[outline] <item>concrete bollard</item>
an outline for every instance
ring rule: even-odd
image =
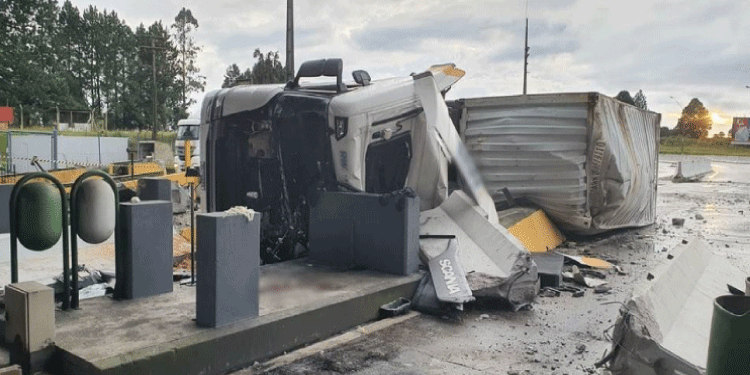
[[[11,284],[6,287],[6,316],[5,341],[10,349],[10,357],[11,363],[20,364],[25,373],[31,374],[43,370],[55,352],[54,342],[55,318],[54,290],[48,286],[33,281]]]
[[[310,248],[309,259],[314,262],[321,263],[340,268],[364,268],[399,275],[408,275],[418,271],[419,231],[419,197],[403,195],[383,195],[363,193],[337,192],[322,192],[316,205],[311,208],[310,217]]]
[[[141,178],[138,182],[138,196],[142,201],[161,200],[171,202],[172,189],[172,185],[171,181],[163,178]]]
[[[121,203],[118,233],[121,240],[121,246],[116,255],[118,267],[117,282],[124,284],[115,289],[123,294],[115,297],[130,299],[170,292],[173,290],[173,245],[172,206],[170,201],[148,201],[137,203]]]
[[[197,215],[197,233],[196,268],[196,319],[198,326],[215,327],[258,316],[259,310],[260,226],[261,214],[256,212],[251,220],[245,216],[220,212],[215,213],[202,213]]]

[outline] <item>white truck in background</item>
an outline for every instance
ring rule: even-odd
[[[200,164],[200,119],[193,118],[178,120],[177,129],[177,133],[175,143],[175,156],[174,161],[175,165],[175,169],[181,171],[185,169],[185,146],[186,140],[190,145],[191,149],[189,166],[195,168],[199,168]]]

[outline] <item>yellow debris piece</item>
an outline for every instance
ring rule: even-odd
[[[565,239],[561,233],[553,223],[549,219],[541,209],[536,211],[512,225],[508,230],[512,234],[523,243],[530,252],[545,252],[553,249],[560,245]]]
[[[579,262],[582,264],[587,265],[594,268],[607,269],[608,269],[614,266],[610,263],[606,261],[597,258],[589,257],[581,257]]]
[[[183,228],[180,232],[180,236],[185,239],[189,244],[191,233],[191,228],[187,227],[188,228]],[[197,238],[196,234],[193,234],[194,240],[197,247],[197,243],[196,238]]]

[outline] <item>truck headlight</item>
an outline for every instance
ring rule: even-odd
[[[346,136],[348,131],[348,118],[340,117],[336,117],[335,120],[335,136],[337,141],[340,140]]]

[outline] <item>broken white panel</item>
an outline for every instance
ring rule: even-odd
[[[458,240],[458,260],[466,273],[469,285],[475,296],[484,295],[498,296],[507,300],[517,309],[531,303],[538,292],[539,285],[536,265],[524,245],[497,223],[490,223],[486,218],[486,213],[478,206],[462,191],[454,191],[442,205],[435,209],[420,212],[420,235],[455,235]]]
[[[415,119],[412,129],[412,156],[406,181],[406,185],[414,190],[420,198],[420,210],[428,210],[439,206],[448,196],[448,160],[441,150],[437,140],[427,128],[423,113]]]
[[[621,311],[622,316],[618,320],[613,337],[613,353],[610,360],[610,370],[617,375],[636,374],[655,375],[701,374],[706,366],[714,299],[719,296],[728,294],[728,284],[739,288],[745,283],[745,275],[722,256],[714,255],[706,243],[696,238],[690,238],[687,245],[679,245],[670,253],[671,257],[653,271],[650,278],[636,287],[633,297]]]
[[[428,128],[457,169],[465,184],[465,190],[484,211],[486,219],[495,224],[499,222],[493,199],[486,190],[482,177],[476,167],[472,158],[465,147],[450,117],[446,103],[439,90],[431,73],[427,72],[415,77],[414,85],[416,94],[423,108]]]

